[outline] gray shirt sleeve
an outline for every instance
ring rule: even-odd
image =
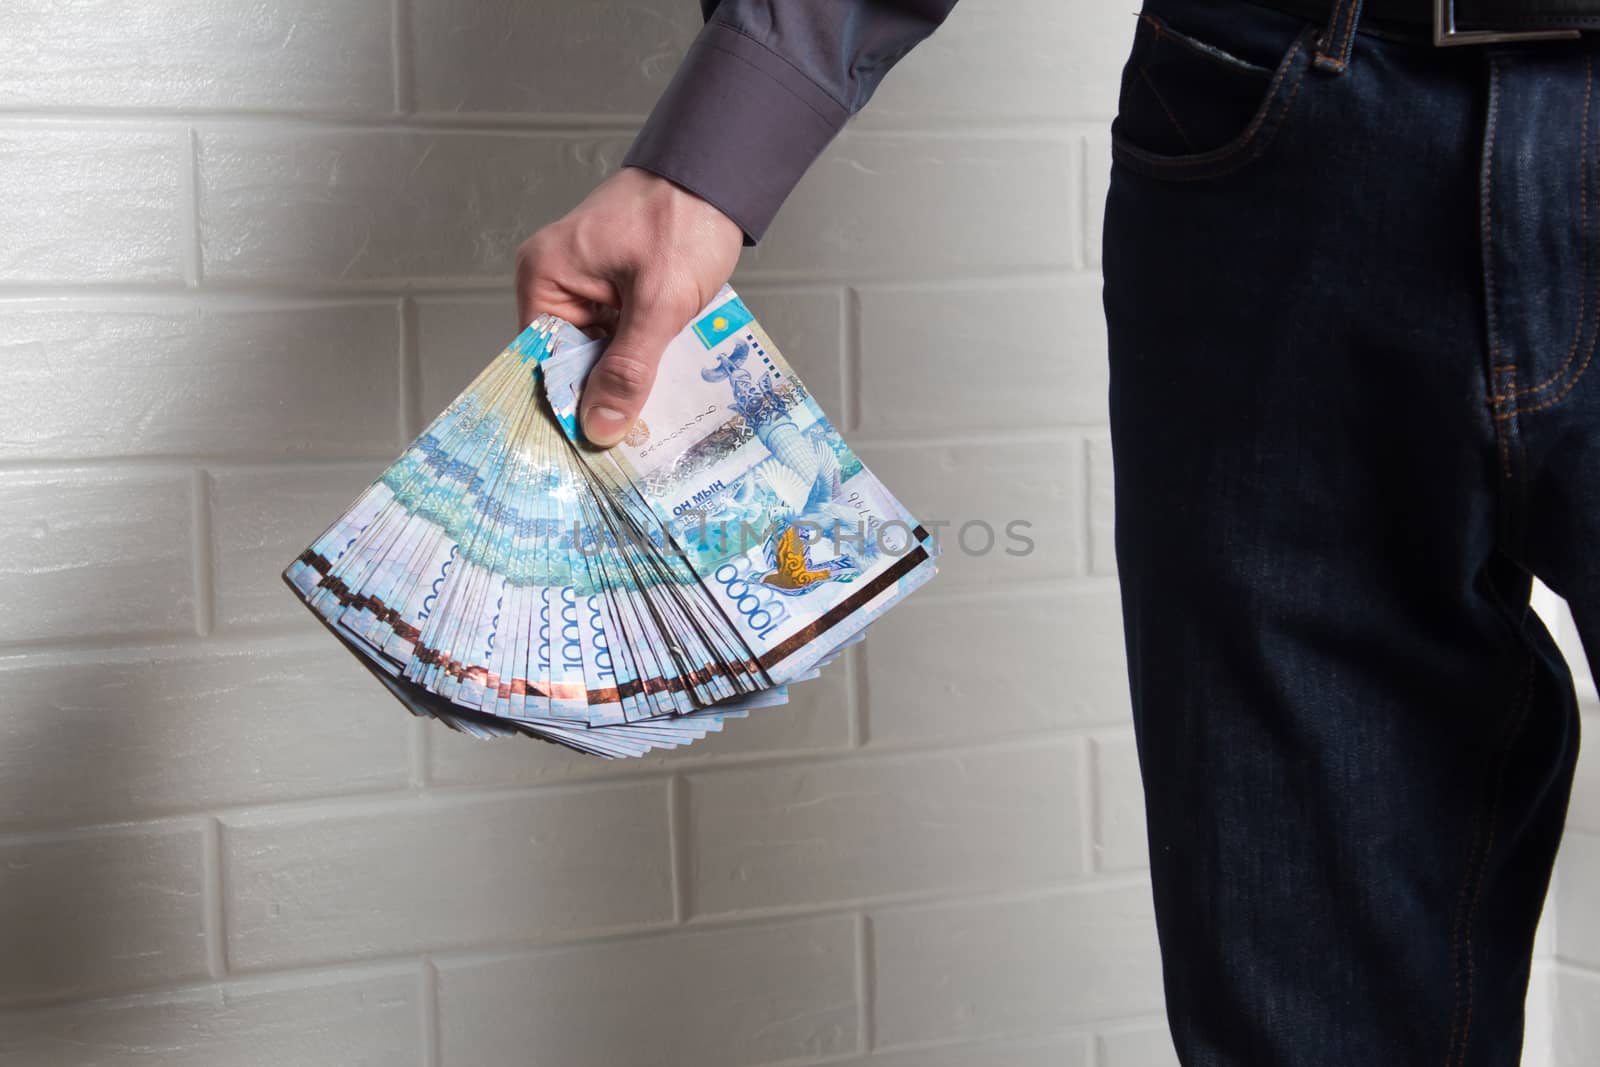
[[[941,24],[957,0],[701,0],[707,21],[622,162],[658,174],[711,202],[742,228],[746,245],[756,244],[801,176],[850,118],[865,105],[889,68]]]

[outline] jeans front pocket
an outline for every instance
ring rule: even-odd
[[[1318,26],[1308,23],[1272,23],[1238,25],[1260,9],[1248,4],[1221,5],[1235,24],[1222,23],[1204,29],[1204,39],[1193,26],[1177,27],[1169,16],[1152,12],[1149,3],[1139,14],[1132,47],[1122,73],[1117,115],[1111,127],[1113,161],[1135,171],[1166,180],[1193,180],[1220,177],[1246,165],[1264,152],[1292,109],[1312,60]]]

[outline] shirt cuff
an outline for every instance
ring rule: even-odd
[[[712,20],[701,31],[621,163],[665,177],[714,205],[743,229],[747,246],[756,244],[799,179],[850,118],[847,109],[780,55],[733,27]]]

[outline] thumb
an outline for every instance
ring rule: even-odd
[[[665,347],[687,322],[689,315],[679,316],[675,302],[660,300],[639,300],[630,296],[620,313],[614,337],[590,373],[583,389],[580,418],[585,437],[598,447],[609,447],[620,441],[642,409],[656,377],[657,368]]]

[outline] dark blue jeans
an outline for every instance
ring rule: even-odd
[[[1123,77],[1103,235],[1104,304],[1109,329],[1116,550],[1169,1025],[1187,1067],[1511,1067],[1519,1062],[1533,939],[1564,823],[1580,734],[1571,672],[1528,602],[1535,574],[1570,602],[1590,661],[1600,670],[1600,93],[1596,40],[1441,49],[1359,24],[1343,71],[1312,63],[1323,25],[1241,0],[1147,0]]]

